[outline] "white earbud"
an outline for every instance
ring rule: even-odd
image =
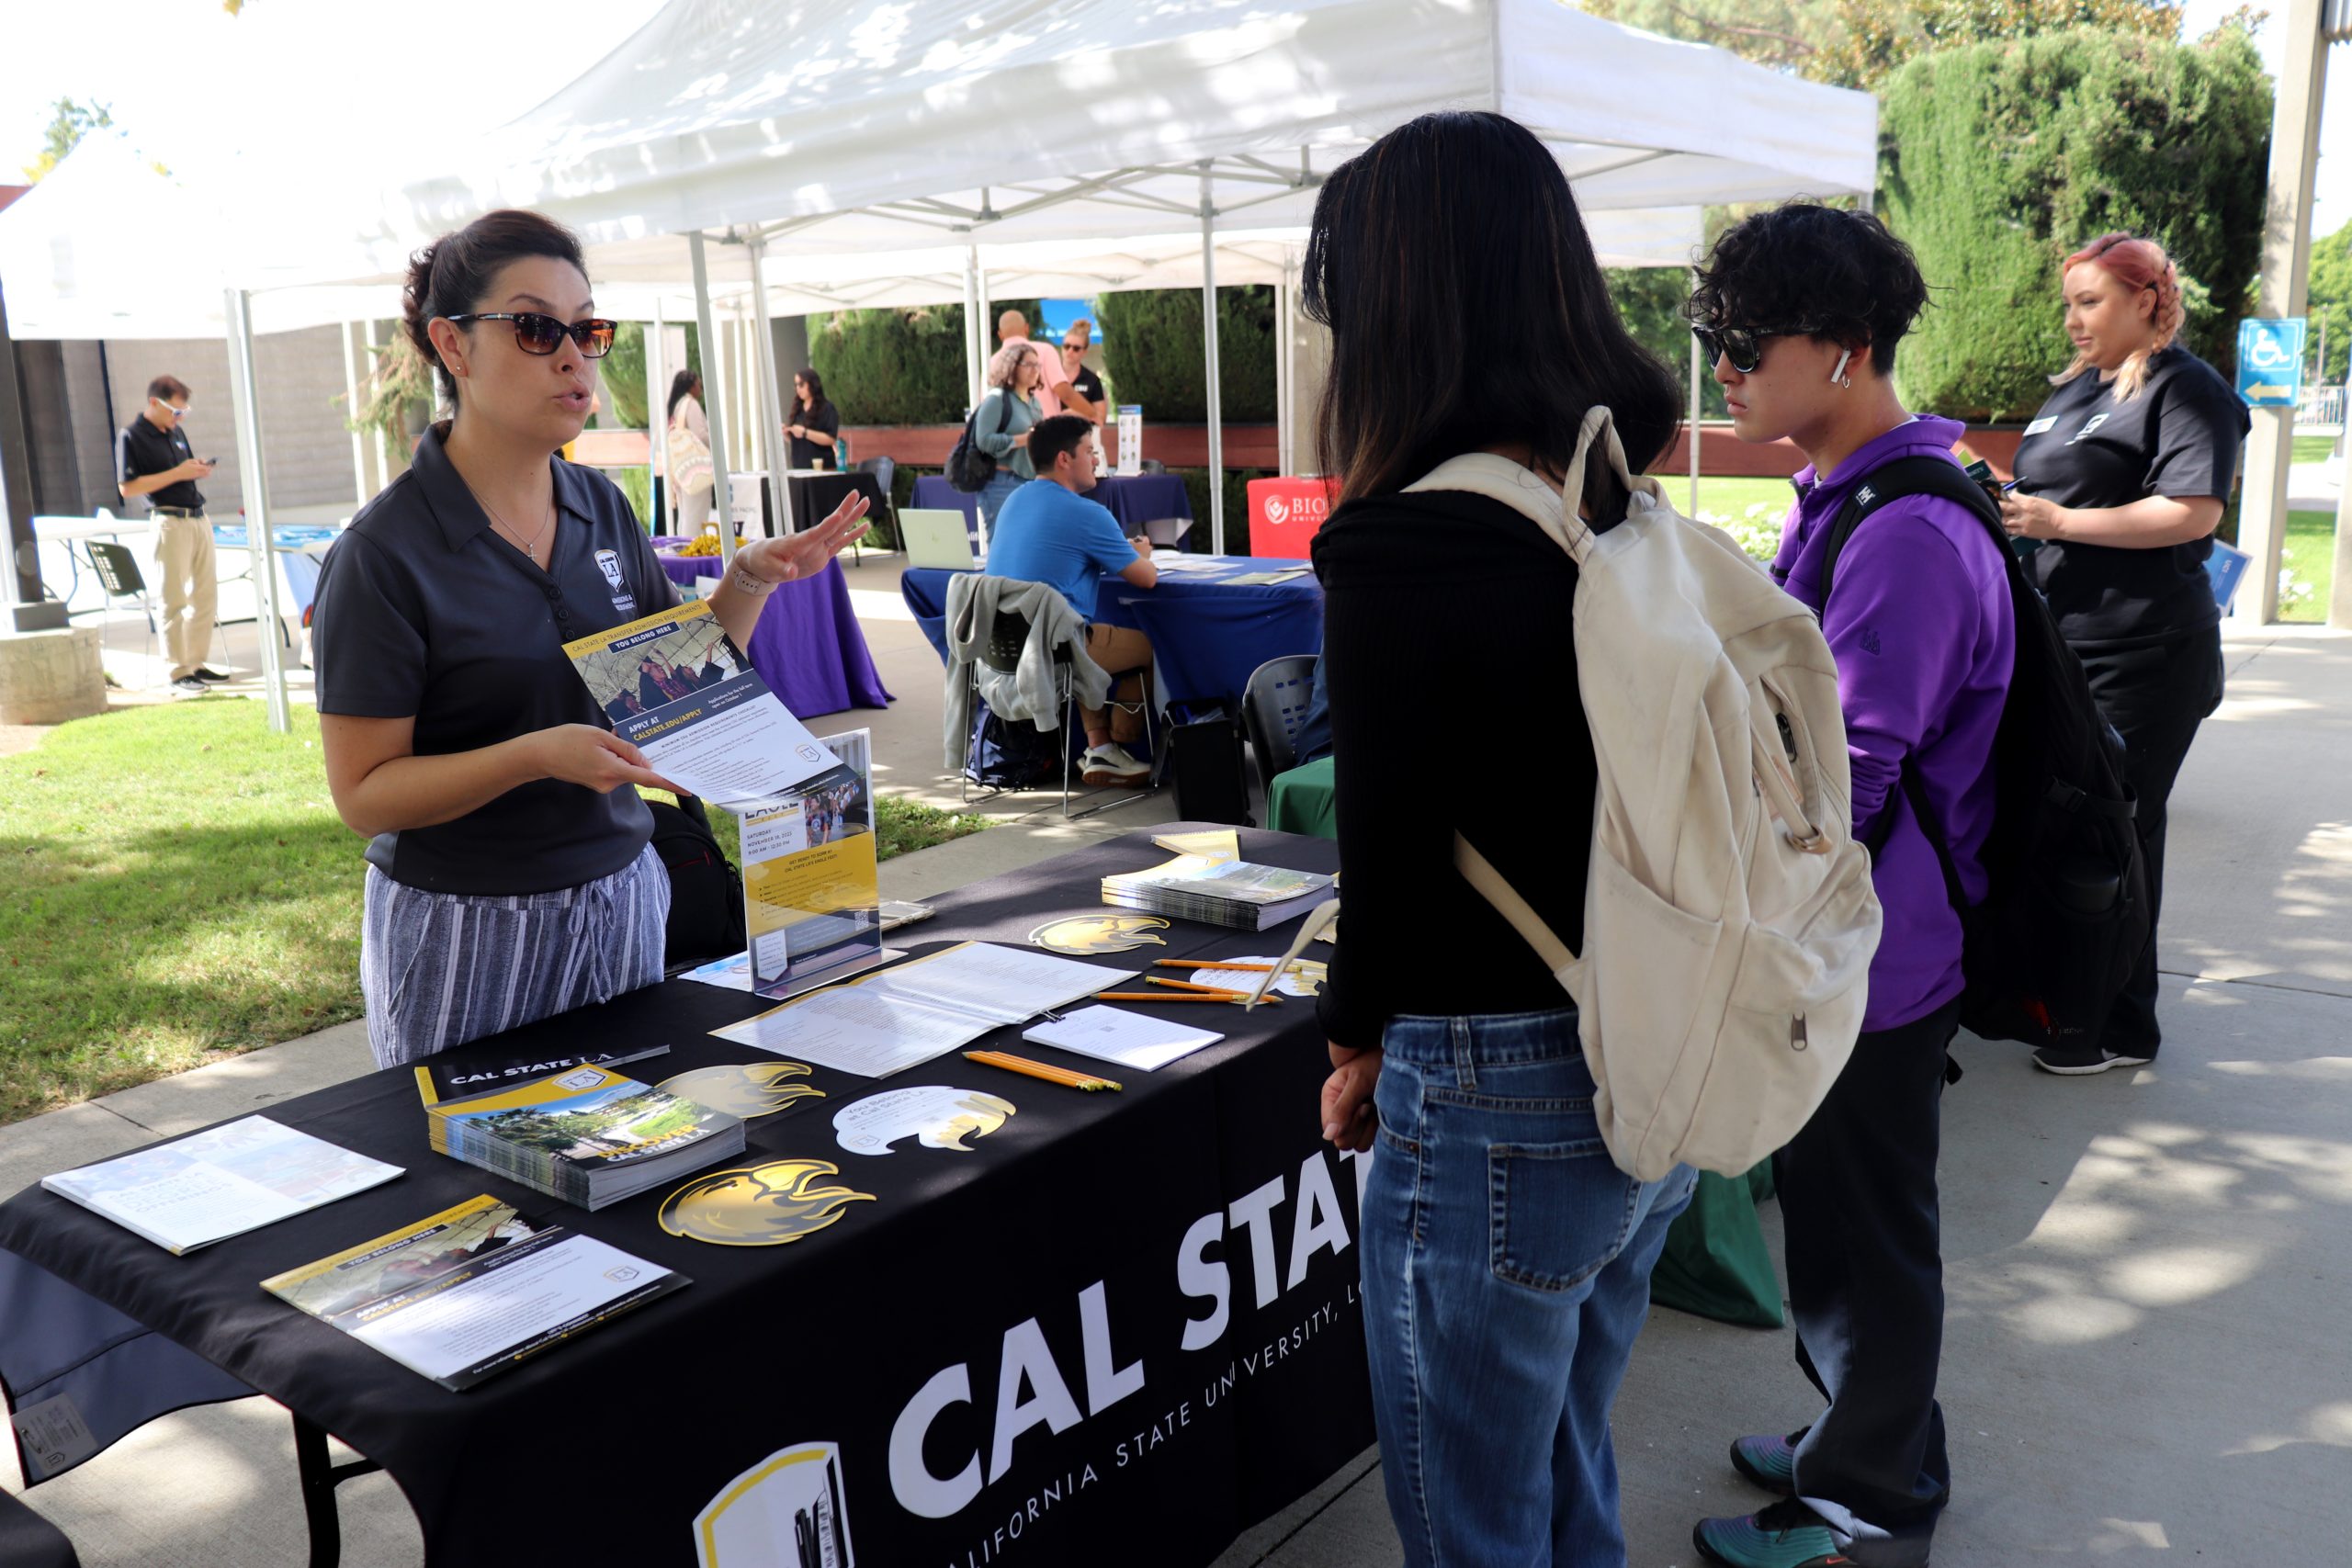
[[[1846,371],[1851,356],[1850,349],[1841,351],[1840,357],[1831,373],[1830,378],[1833,382],[1844,387],[1851,387],[1851,378]]]

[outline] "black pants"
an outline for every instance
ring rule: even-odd
[[[1956,1001],[1913,1023],[1860,1035],[1846,1070],[1802,1132],[1774,1157],[1800,1367],[1830,1403],[1795,1449],[1796,1488],[1850,1544],[1847,1551],[1858,1564],[1921,1564],[1951,1485],[1943,1419],[1935,1397],[1943,1316],[1937,1168],[1947,1047],[1958,1028]]]
[[[2125,780],[2138,796],[2135,821],[2145,863],[2152,917],[2147,942],[2129,980],[2111,1009],[2098,1045],[2131,1057],[2154,1057],[2162,1039],[2156,1017],[2157,975],[2156,920],[2160,918],[2168,797],[2199,724],[2217,707],[2222,695],[2223,666],[2218,627],[2143,648],[2103,651],[2077,647],[2094,697],[2125,742]]]

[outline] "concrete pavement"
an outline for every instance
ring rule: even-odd
[[[1962,1039],[1967,1077],[1945,1100],[1945,1224],[1950,1313],[1942,1383],[1957,1487],[1936,1551],[1941,1568],[1986,1568],[2048,1560],[2130,1564],[2328,1563],[2352,1521],[2352,1359],[2343,1351],[2352,1253],[2352,637],[2309,627],[2230,634],[2231,694],[2193,750],[2174,800],[2165,937],[2167,1048],[2153,1067],[2076,1081],[2032,1074],[2020,1049]],[[266,1400],[168,1416],[31,1496],[93,1565],[266,1564],[303,1560],[286,1419]],[[1736,1329],[1664,1311],[1643,1337],[1618,1406],[1618,1444],[1631,1562],[1650,1568],[1695,1562],[1689,1526],[1700,1514],[1757,1507],[1723,1457],[1731,1436],[1801,1425],[1815,1403],[1791,1360],[1789,1333]],[[346,1077],[368,1061],[354,1025],[0,1130],[0,1188]],[[888,564],[871,561],[850,576],[877,661],[902,703],[888,715],[837,715],[818,728],[874,728],[885,787],[953,803],[937,764],[937,662],[910,623],[892,623]],[[1401,1561],[1370,1453],[1295,1509],[1243,1538],[1216,1568],[1375,1568]],[[1161,799],[1066,828],[1037,795],[994,805],[1013,823],[885,865],[885,897],[921,897],[1172,811]],[[414,1564],[419,1537],[395,1486],[379,1475],[342,1488],[347,1564]]]

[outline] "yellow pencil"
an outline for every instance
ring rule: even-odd
[[[1230,987],[1209,986],[1156,976],[1147,976],[1145,983],[1180,990],[1198,992],[1231,998],[1246,998],[1250,993]],[[1271,1001],[1280,1001],[1280,997],[1270,994],[1265,999]]]
[[[1091,1092],[1100,1090],[1120,1091],[1124,1087],[1115,1081],[1002,1053],[988,1051],[969,1051],[962,1054],[969,1060],[1036,1078]]]
[[[1176,967],[1191,969],[1217,969],[1240,972],[1269,973],[1277,967],[1272,964],[1250,963],[1230,963],[1209,960],[1160,959],[1153,961],[1155,966]],[[1294,970],[1322,969],[1329,966],[1318,961],[1298,959],[1292,962],[1290,968]]]
[[[1246,999],[1246,994],[1221,994],[1209,991],[1155,991],[1131,993],[1111,992],[1097,993],[1095,999],[1109,1001],[1165,1002],[1201,1002],[1231,1005],[1238,1005]]]

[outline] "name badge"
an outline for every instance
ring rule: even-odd
[[[2053,427],[2056,422],[2054,416],[2047,416],[2036,419],[2027,425],[2023,433],[2023,438],[2029,438],[2045,433]]]

